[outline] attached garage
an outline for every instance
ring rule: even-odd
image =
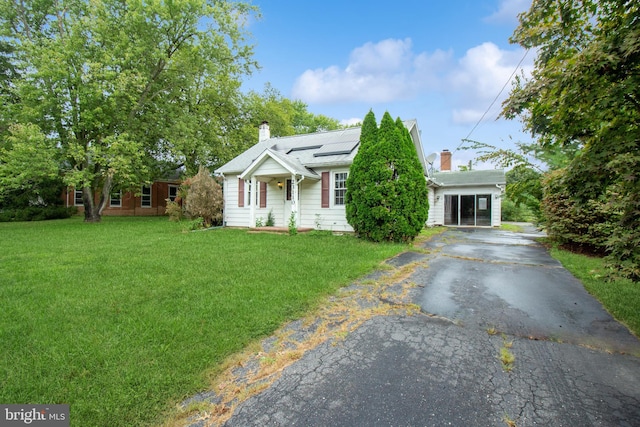
[[[434,173],[429,178],[429,198],[430,208],[428,225],[498,227],[501,223],[501,200],[506,184],[505,174],[503,170],[477,170],[479,171],[443,172]]]

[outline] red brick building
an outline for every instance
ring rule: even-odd
[[[105,216],[156,216],[165,215],[166,199],[174,200],[177,195],[180,181],[176,180],[158,180],[147,186],[143,186],[138,192],[132,191],[127,192],[119,191],[113,191],[110,198],[101,214]],[[63,198],[67,207],[77,206],[79,214],[85,211],[82,200],[82,190],[76,190],[72,187],[68,187],[63,194]],[[100,195],[96,193],[95,198],[96,205],[99,201]]]

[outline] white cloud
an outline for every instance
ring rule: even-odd
[[[483,110],[464,108],[457,108],[452,111],[452,118],[454,123],[465,124],[474,123],[481,119],[483,114]]]
[[[357,124],[362,123],[363,119],[361,118],[348,118],[350,119],[346,119],[340,120],[339,124],[343,126],[352,126]]]
[[[438,74],[450,60],[451,54],[439,50],[430,55],[426,53],[416,54],[412,51],[412,40],[408,38],[403,40],[389,39],[376,43],[368,43],[353,50],[350,56],[348,65],[344,69],[334,65],[329,67],[306,71],[296,80],[292,92],[293,97],[309,103],[371,102],[385,102],[412,97],[416,92],[432,86],[438,79]]]
[[[452,118],[455,123],[468,123],[477,122],[496,97],[498,97],[492,109],[493,119],[499,109],[501,102],[507,97],[511,87],[509,82],[518,64],[524,55],[524,51],[520,49],[511,51],[500,49],[494,43],[486,42],[467,51],[464,57],[460,59],[456,68],[449,75],[449,85],[456,98]],[[526,76],[532,71],[533,54],[529,54],[521,66]]]
[[[518,23],[518,14],[528,10],[531,5],[531,0],[501,0],[498,10],[484,19],[485,22],[497,24],[504,24],[513,25]]]
[[[511,76],[524,53],[523,49],[505,50],[490,42],[483,43],[467,50],[457,62],[453,57],[453,52],[438,50],[431,52],[413,52],[411,40],[407,39],[389,39],[374,43],[370,42],[356,48],[351,52],[347,66],[343,68],[335,65],[313,70],[306,70],[296,81],[292,90],[292,97],[310,104],[341,104],[361,102],[368,103],[387,103],[400,100],[416,99],[438,95],[444,96],[451,109],[451,120],[457,124],[468,124],[477,122]],[[507,96],[511,86],[507,84],[487,118],[495,119],[501,103]],[[526,76],[531,71],[534,54],[530,53],[523,65]]]

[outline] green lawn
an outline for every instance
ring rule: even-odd
[[[556,248],[552,248],[550,252],[553,257],[557,259],[576,277],[584,284],[586,290],[597,298],[609,312],[613,316],[619,321],[625,324],[636,336],[640,337],[640,284],[627,280],[605,281],[604,276],[604,264],[603,259],[574,253]]]
[[[159,423],[177,402],[208,386],[208,378],[226,357],[322,302],[322,298],[375,268],[383,260],[405,250],[408,246],[366,243],[351,236],[250,234],[242,230],[223,229],[186,233],[180,224],[171,223],[165,218],[104,218],[101,224],[84,224],[79,217],[68,220],[25,223],[0,223],[0,344],[0,403],[70,403],[72,426],[132,426]]]

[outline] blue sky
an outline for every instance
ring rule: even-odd
[[[313,113],[325,115],[346,123],[361,120],[371,108],[379,121],[386,110],[395,118],[416,119],[421,130],[425,155],[447,149],[454,151],[453,168],[466,164],[475,156],[474,152],[456,149],[472,130],[524,56],[524,49],[507,41],[517,25],[517,14],[529,8],[531,0],[427,0],[398,2],[326,0],[319,2],[299,0],[254,0],[263,17],[251,22],[249,28],[255,48],[255,58],[262,67],[245,82],[245,88],[261,92],[267,82],[287,97],[304,101]],[[510,88],[509,84],[499,99],[469,138],[501,147],[512,147],[515,141],[530,142],[530,136],[522,133],[519,121],[496,120],[502,102]],[[534,55],[529,53],[520,67],[526,75],[531,71]],[[477,164],[475,168],[491,168],[486,164]]]

